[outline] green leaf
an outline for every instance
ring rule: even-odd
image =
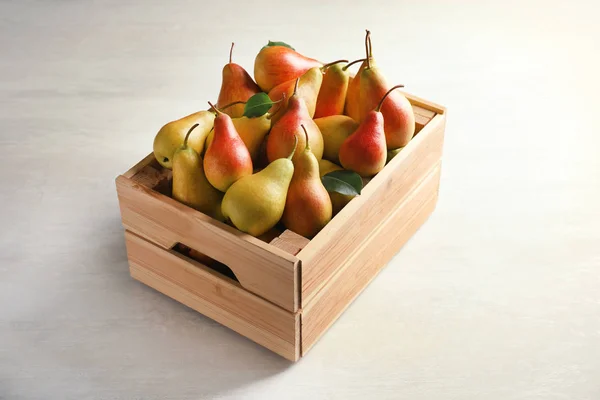
[[[244,110],[243,116],[250,118],[259,117],[267,113],[274,103],[269,97],[266,93],[262,92],[254,95],[246,102]]]
[[[322,182],[328,192],[335,192],[346,195],[360,195],[363,186],[362,179],[357,173],[345,170],[337,170],[329,173],[322,177]]]
[[[295,50],[293,47],[288,44],[284,42],[278,41],[271,41],[269,40],[268,44],[262,48],[268,47],[279,46],[287,47],[293,50]]]

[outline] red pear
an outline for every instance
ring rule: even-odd
[[[222,72],[222,84],[219,94],[218,101],[216,106],[220,108],[235,102],[245,102],[252,96],[257,93],[261,92],[261,90],[244,68],[239,65],[232,62],[232,54],[234,43],[232,43],[230,51],[229,63],[224,66]],[[244,104],[237,104],[226,108],[222,111],[233,118],[242,117],[244,110]]]
[[[357,60],[347,65],[347,60],[340,60],[327,64],[321,68],[324,72],[323,79],[316,103],[314,118],[318,118],[335,115],[342,115],[344,112],[350,75],[348,67],[355,63],[364,60]]]
[[[266,148],[268,160],[271,162],[277,159],[286,157],[290,153],[294,146],[295,141],[297,140],[297,150],[294,155],[293,159],[294,163],[302,152],[303,152],[307,142],[303,131],[301,125],[305,126],[308,133],[308,138],[314,156],[319,160],[322,158],[323,150],[323,139],[320,130],[310,116],[305,101],[298,95],[298,80],[293,94],[289,100],[288,107],[278,121],[274,123],[268,136],[266,144]]]
[[[254,71],[254,76],[258,85],[264,92],[268,92],[276,86],[282,83],[298,78],[311,68],[316,67],[321,67],[322,63],[314,59],[306,57],[296,51],[292,48],[286,45],[281,45],[277,42],[270,42],[260,50],[255,60]]]
[[[214,124],[214,134],[213,139],[204,156],[204,166],[205,174],[210,184],[224,193],[231,185],[242,177],[252,175],[253,167],[250,154],[246,146],[240,137],[230,117],[220,111],[209,102],[210,106],[214,109],[217,114]]]
[[[387,157],[386,139],[384,128],[384,118],[380,110],[383,104],[390,93],[401,86],[395,86],[388,91],[380,100],[379,104],[365,116],[356,131],[345,140],[340,147],[339,158],[342,165],[345,169],[351,170],[364,177],[369,177],[374,175],[381,171],[385,165]]]
[[[383,116],[386,141],[387,146],[390,150],[405,146],[413,137],[415,130],[415,116],[411,105],[407,98],[400,92],[394,91],[381,107],[381,112]],[[359,102],[359,114],[358,121],[361,122],[366,115],[372,111],[384,94],[388,92],[390,86],[381,72],[375,64],[372,53],[370,34],[367,30],[366,40],[367,58],[364,67],[358,76],[359,80],[358,85],[360,87]]]
[[[307,130],[301,125],[305,135],[306,147],[299,155],[294,163],[294,173],[288,190],[285,207],[282,218],[284,225],[289,229],[308,238],[315,236],[332,218],[332,204],[329,195],[322,182],[319,173],[319,165],[318,161],[311,151]]]

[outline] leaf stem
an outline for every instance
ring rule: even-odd
[[[278,113],[282,110],[284,105],[284,101],[286,97],[286,93],[282,93],[282,98],[279,100],[272,102],[274,104],[279,104],[279,107],[272,113],[267,116],[267,119],[271,119]]]

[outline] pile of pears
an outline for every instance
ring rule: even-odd
[[[383,169],[388,161],[412,140],[415,130],[415,118],[409,101],[397,88],[388,84],[373,58],[370,33],[367,29],[365,40],[366,57],[352,62],[340,60],[325,64],[301,54],[283,42],[270,42],[256,55],[253,79],[243,67],[232,62],[232,43],[229,62],[223,67],[221,88],[216,104],[208,102],[209,108],[168,123],[159,130],[154,141],[154,156],[164,168],[173,169],[172,194],[173,198],[214,218],[231,224],[240,230],[254,236],[260,236],[279,224],[307,238],[315,236],[362,188],[362,178],[372,177]],[[349,67],[360,62],[357,74],[350,73]]]

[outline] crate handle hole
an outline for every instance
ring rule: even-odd
[[[184,256],[192,259],[200,263],[204,266],[213,270],[218,273],[231,279],[239,283],[239,279],[238,279],[233,271],[227,265],[220,262],[208,256],[180,243],[176,243],[172,249],[174,251]]]

